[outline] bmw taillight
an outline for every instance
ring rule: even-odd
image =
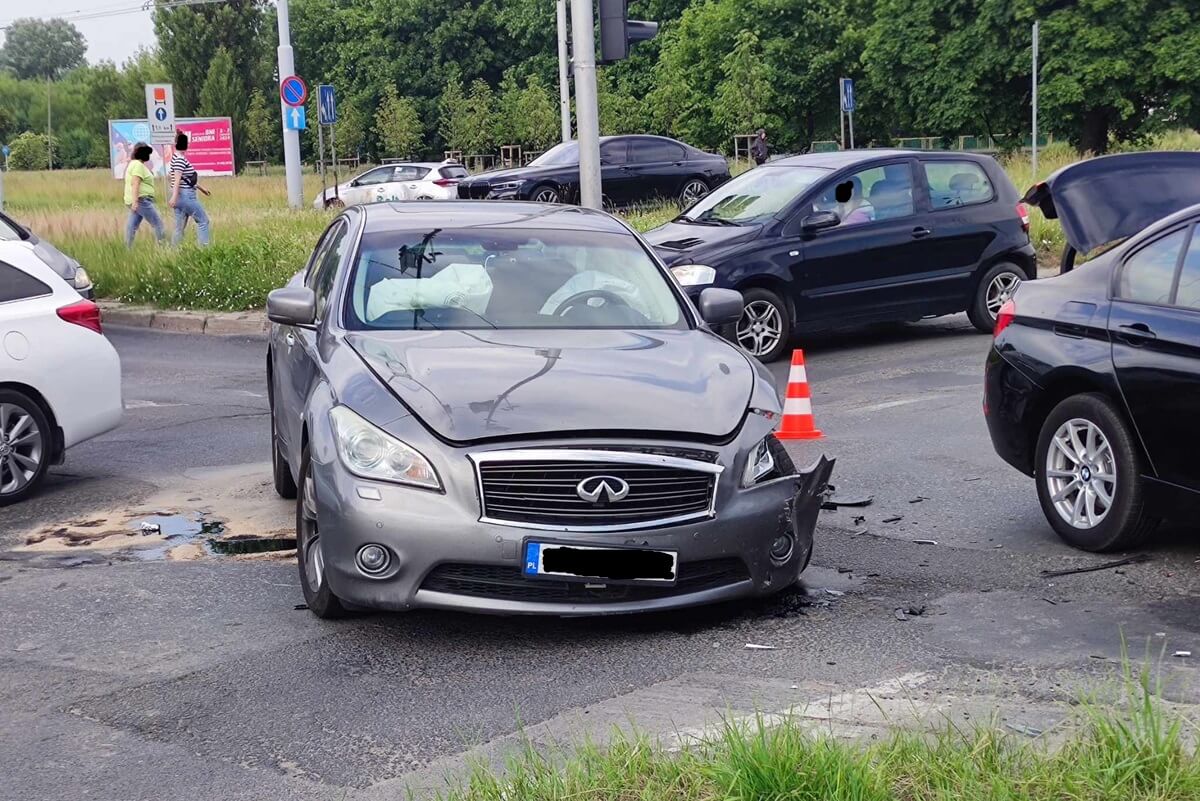
[[[66,322],[87,328],[99,334],[103,333],[101,323],[101,311],[97,304],[88,300],[82,300],[57,309],[57,315]]]
[[[1027,233],[1030,229],[1030,217],[1028,208],[1024,203],[1018,202],[1016,205],[1016,212],[1021,222],[1023,231]]]
[[[440,178],[433,181],[434,184],[442,188],[458,185],[458,179],[446,178]]]
[[[998,311],[994,327],[993,334],[994,338],[998,337],[1014,320],[1016,315],[1016,307],[1013,299],[1006,300]]]

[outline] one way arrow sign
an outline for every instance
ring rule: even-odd
[[[306,115],[304,107],[300,106],[298,107],[292,107],[288,108],[284,115],[286,129],[295,131],[306,130]]]

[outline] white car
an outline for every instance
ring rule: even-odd
[[[85,299],[32,250],[21,243],[0,241],[0,507],[22,500],[37,488],[51,465],[61,463],[67,448],[116,428],[123,414],[119,355],[102,332],[99,307]]]
[[[342,184],[328,188],[314,199],[313,207],[318,209],[396,200],[436,200],[457,198],[457,184],[470,174],[460,163],[448,160],[439,163],[427,162],[411,162],[391,164],[371,169]]]

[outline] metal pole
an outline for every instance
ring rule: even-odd
[[[330,150],[334,181],[335,198],[340,200],[339,191],[338,168],[336,153],[334,125],[330,125]]]
[[[853,116],[853,112],[847,112],[849,132],[849,147],[852,151],[854,148],[854,139]]]
[[[51,105],[51,91],[52,85],[50,76],[48,74],[47,79],[47,138],[48,160],[48,169],[53,170],[53,156],[52,133],[51,116],[52,118]]]
[[[839,147],[844,150],[846,146],[845,112],[842,108],[840,95],[841,93],[839,87],[839,98],[838,102],[839,108],[839,118],[841,131],[840,132]]]
[[[4,167],[0,167],[0,211],[4,210],[4,176],[7,166],[7,159],[6,157]]]
[[[1038,59],[1039,37],[1039,24],[1036,20],[1032,26],[1032,150],[1031,165],[1033,182],[1036,182],[1038,177]]]
[[[327,189],[326,182],[326,170],[324,158],[324,144],[323,127],[318,120],[317,131],[318,129],[319,169],[322,186],[322,205],[326,204],[328,200],[326,196]]]
[[[573,62],[575,88],[577,128],[580,170],[580,205],[597,209],[602,208],[602,192],[599,147],[599,127],[595,56],[593,0],[570,0]]]
[[[281,99],[281,122],[283,137],[286,183],[289,207],[297,209],[302,208],[303,200],[302,168],[300,154],[299,132],[287,128],[287,115],[290,109]],[[294,73],[294,63],[293,52],[290,42],[290,28],[288,0],[277,0],[277,21],[279,45],[277,50],[278,76],[280,81]]]
[[[567,0],[556,0],[557,19],[560,104],[561,126],[561,141],[566,142],[571,140],[571,117],[569,76],[570,62],[568,36],[567,7]]]

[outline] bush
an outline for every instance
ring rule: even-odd
[[[43,170],[48,168],[48,143],[53,146],[57,162],[59,143],[57,138],[49,137],[45,134],[27,131],[17,136],[12,142],[9,163],[10,169],[21,170]]]

